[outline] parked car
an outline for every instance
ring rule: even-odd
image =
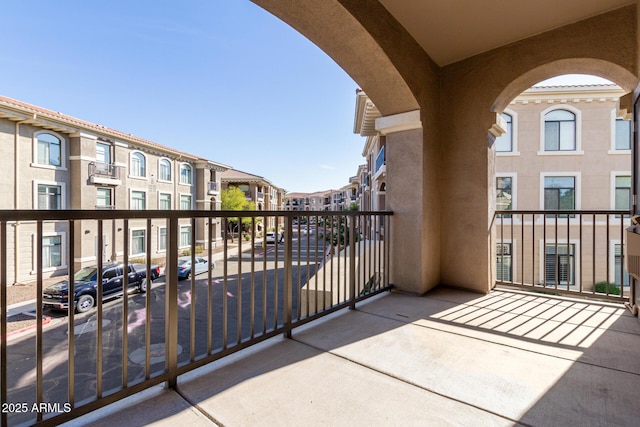
[[[98,284],[98,266],[85,267],[74,274],[74,303],[76,313],[88,312],[96,303],[98,292],[98,286],[102,287],[103,300],[121,296],[123,292],[124,270],[127,270],[129,290],[135,290],[144,293],[151,284],[153,279],[146,280],[146,267],[138,270],[132,263],[126,267],[122,264],[111,264],[103,265],[102,274],[102,283]],[[69,281],[63,280],[48,287],[43,290],[43,307],[64,310],[68,309],[69,301],[68,289]],[[159,267],[153,264],[150,270],[159,272]]]
[[[267,232],[265,236],[265,242],[268,244],[274,244],[282,242],[284,237],[283,233],[269,232]]]
[[[151,265],[151,276],[150,276],[152,280],[156,280],[160,275],[160,266],[156,265]],[[136,271],[146,271],[146,264],[133,264],[134,267]]]
[[[313,235],[313,228],[305,226],[301,230],[301,234],[306,235]]]
[[[202,257],[196,256],[194,268],[192,268],[191,261],[191,256],[184,256],[178,258],[178,278],[189,278],[192,272],[196,275],[205,272],[209,270],[209,264],[207,259]],[[216,266],[215,261],[212,260],[211,269],[215,269]]]

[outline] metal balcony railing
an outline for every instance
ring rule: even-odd
[[[116,180],[120,180],[120,167],[115,165],[111,163],[97,162],[90,162],[88,166],[89,166],[89,178],[99,177]]]
[[[496,212],[493,221],[495,240],[495,258],[491,261],[496,267],[496,283],[538,291],[583,296],[620,301],[628,300],[630,278],[624,267],[626,237],[625,229],[630,223],[629,211],[568,210],[564,211],[519,211],[505,210]]]
[[[392,288],[389,280],[390,234],[389,221],[383,221],[391,212],[179,211],[0,211],[0,403],[4,409],[0,414],[0,425],[56,425],[161,383],[175,388],[179,375],[279,334],[291,335],[294,328],[346,307],[354,309],[357,302]],[[166,265],[164,275],[146,285],[146,293],[128,294],[106,301],[107,288],[96,286],[96,305],[87,312],[75,313],[73,302],[61,313],[43,309],[44,265],[58,261],[68,279],[69,296],[82,289],[82,282],[73,276],[84,264],[94,264],[99,272],[109,256],[124,264],[142,262],[141,271],[151,278],[153,264]],[[7,292],[15,265],[32,265],[37,277],[33,293],[35,329],[17,336],[8,333],[9,310]],[[182,252],[195,266],[197,257],[217,266],[178,284],[179,256]],[[12,245],[19,230],[20,236],[31,235],[37,259],[16,263]],[[121,289],[129,289],[129,277],[124,275]],[[45,327],[43,323],[48,317],[57,319]],[[157,258],[158,250],[164,250],[164,259]],[[100,273],[95,283],[104,283]],[[264,229],[275,232],[263,236]],[[52,241],[52,233],[61,237]]]

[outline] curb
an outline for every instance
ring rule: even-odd
[[[38,325],[36,324],[34,325],[25,327],[21,329],[14,331],[11,332],[7,334],[7,341],[8,341],[12,338],[30,331],[36,329]],[[42,324],[43,327],[51,323],[51,317],[43,317]]]

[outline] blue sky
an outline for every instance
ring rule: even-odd
[[[357,84],[328,56],[286,24],[247,0],[120,0],[98,1],[72,0],[21,0],[4,3],[0,39],[3,45],[0,57],[0,94],[132,134],[264,177],[291,192],[323,190],[345,186],[364,160],[361,155],[364,139],[352,132]]]

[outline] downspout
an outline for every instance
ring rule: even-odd
[[[14,147],[14,209],[18,211],[19,189],[19,168],[20,164],[19,159],[19,128],[21,124],[36,120],[37,115],[35,112],[31,118],[15,122]],[[19,283],[19,248],[18,229],[20,222],[16,220],[14,227],[14,285]]]

